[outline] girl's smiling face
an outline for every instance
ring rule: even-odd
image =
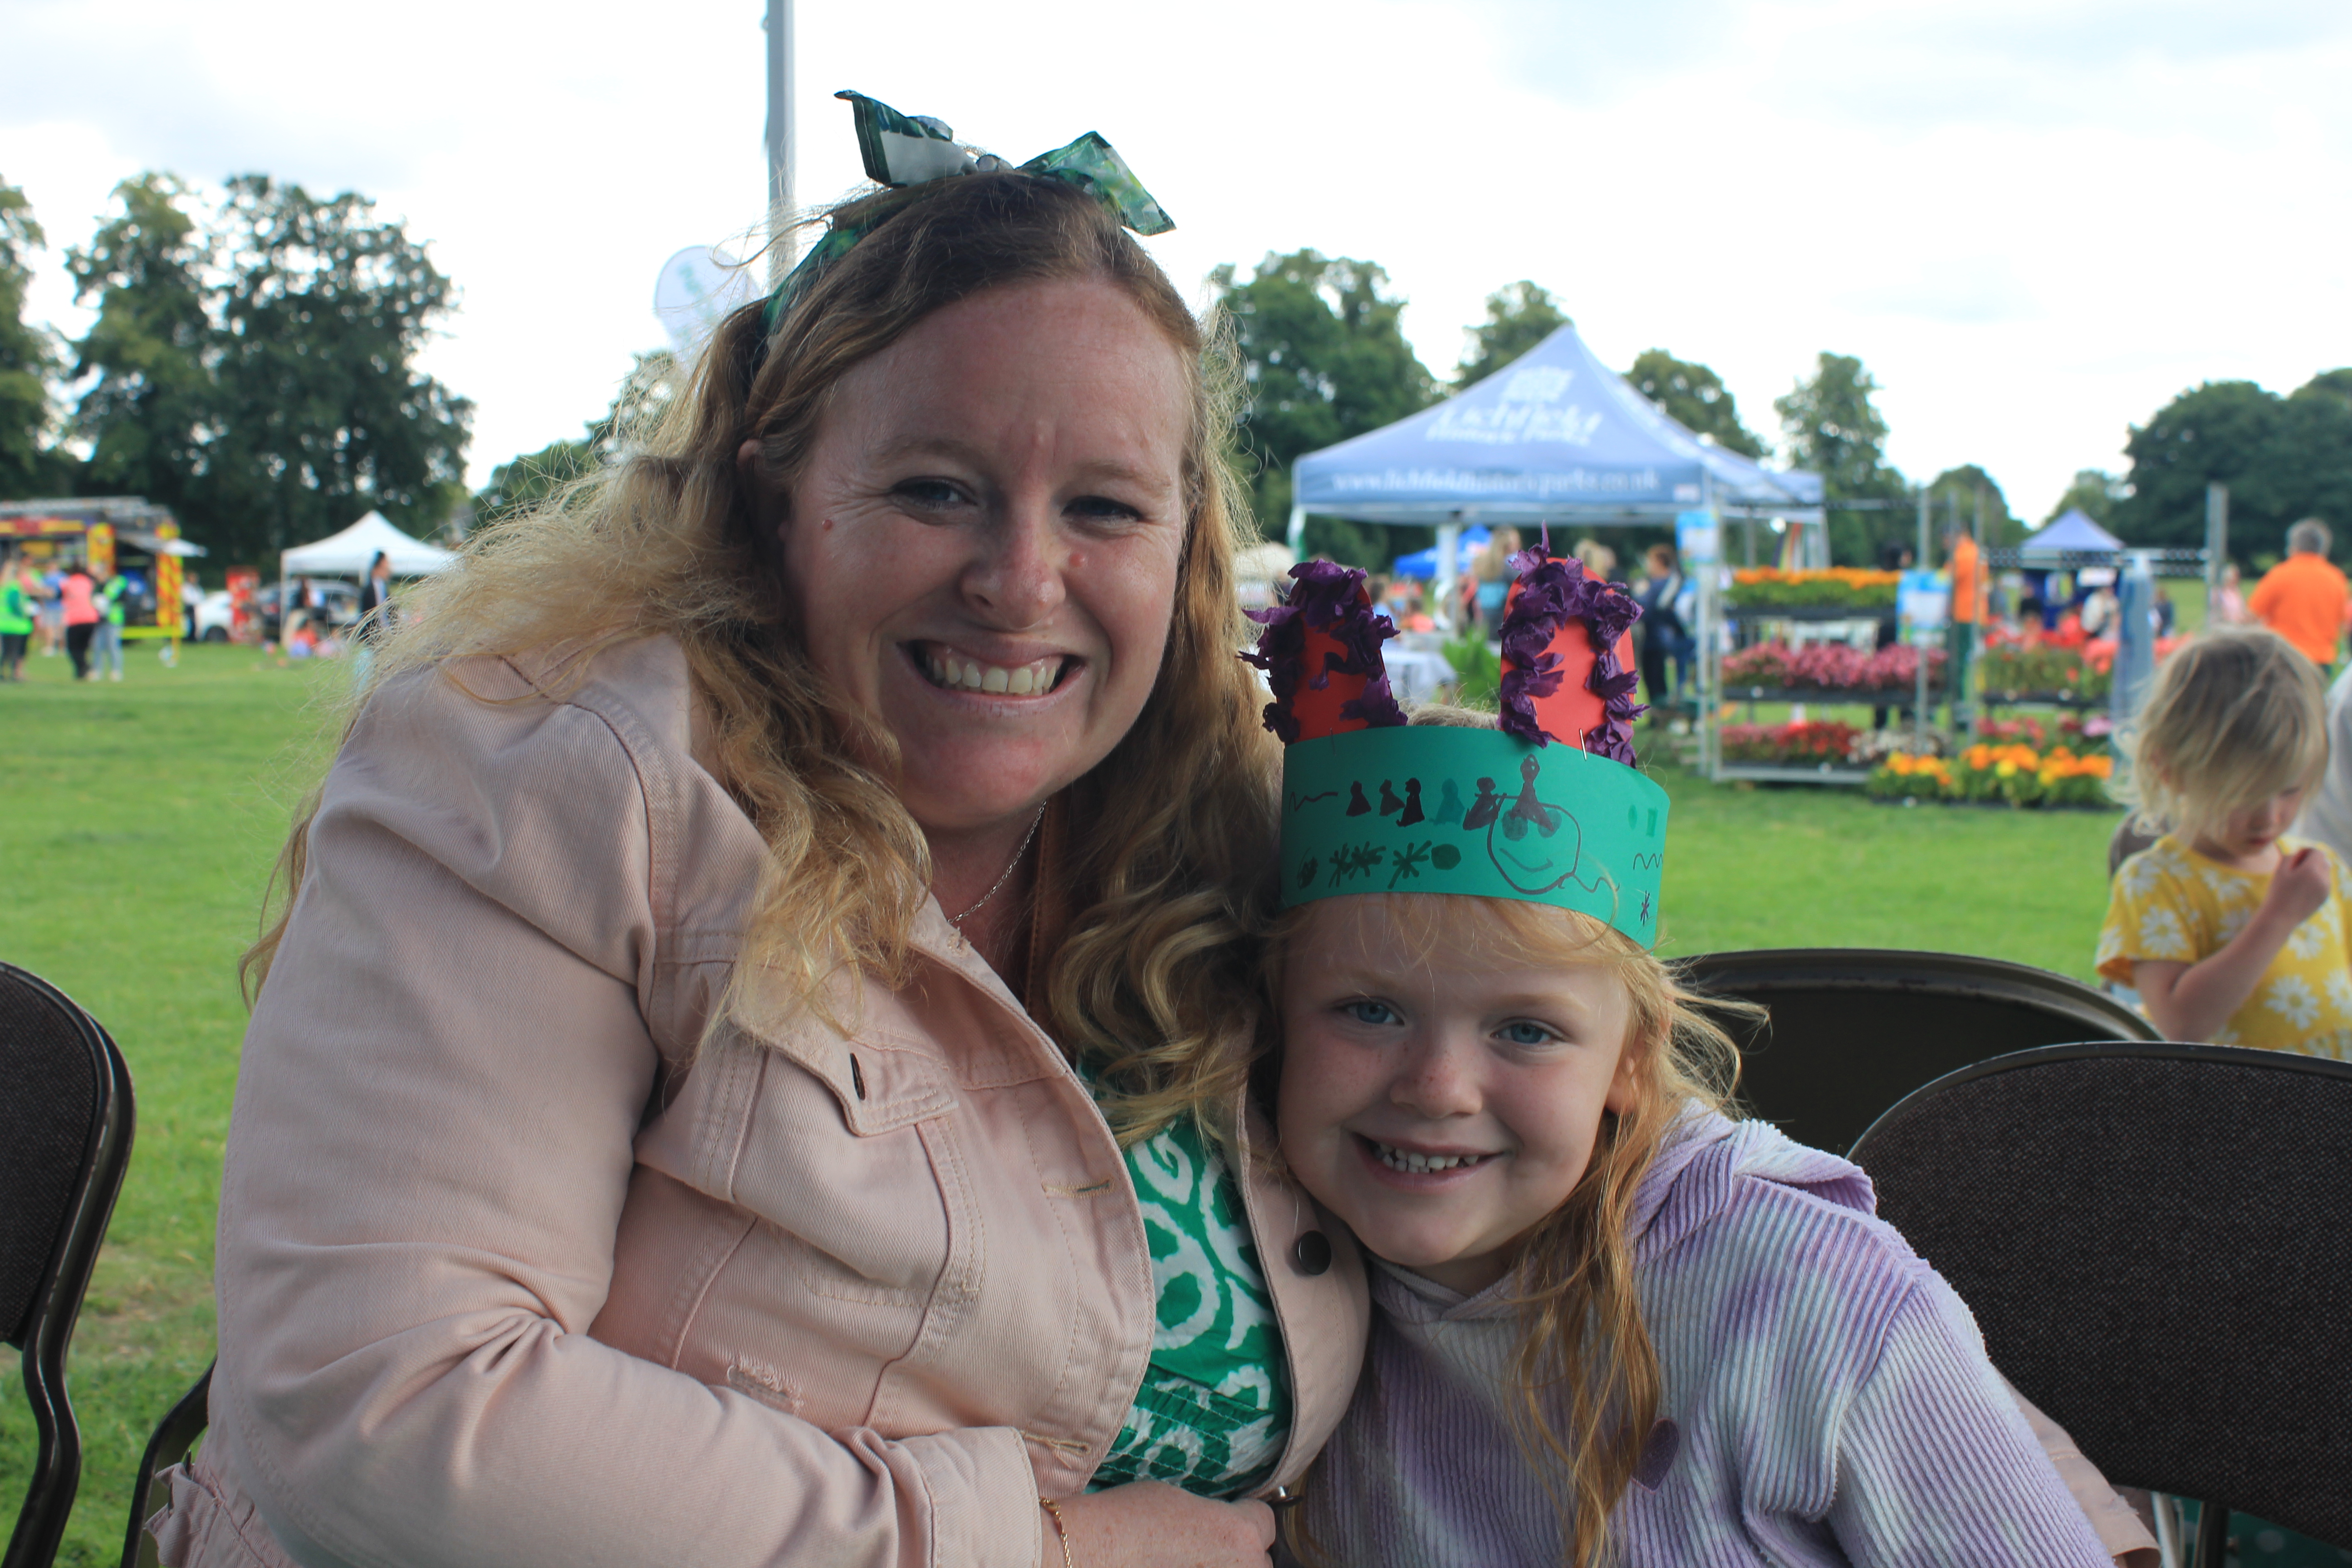
[[[1633,1058],[1625,1048],[1633,999],[1612,965],[1603,962],[1520,968],[1427,947],[1391,921],[1388,900],[1362,897],[1319,900],[1285,956],[1282,1009],[1284,1041],[1277,1125],[1285,1157],[1303,1185],[1378,1256],[1468,1295],[1507,1274],[1524,1237],[1570,1195],[1592,1162],[1603,1111],[1624,1112],[1633,1102]]]

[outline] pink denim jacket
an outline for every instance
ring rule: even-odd
[[[227,1151],[218,1238],[219,1356],[207,1442],[152,1524],[173,1568],[301,1564],[1033,1565],[1043,1543],[1037,1496],[1080,1490],[1117,1435],[1149,1357],[1157,1313],[1144,1229],[1123,1158],[1060,1051],[933,906],[918,927],[919,972],[903,990],[853,983],[834,997],[845,1036],[762,994],[696,1048],[731,966],[764,849],[750,820],[696,760],[686,661],[673,641],[646,638],[599,654],[576,689],[550,699],[513,665],[486,661],[397,682],[370,702],[329,776],[291,924],[247,1033]],[[1244,1154],[1245,1201],[1289,1355],[1296,1422],[1275,1482],[1294,1483],[1343,1413],[1359,1367],[1369,1309],[1353,1246],[1265,1160]],[[1244,1146],[1266,1147],[1264,1123],[1247,1117]]]

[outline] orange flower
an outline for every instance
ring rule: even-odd
[[[1894,585],[1899,582],[1900,573],[1847,567],[1836,567],[1816,570],[1786,571],[1773,567],[1745,567],[1734,569],[1734,583],[1744,584],[1769,583],[1790,584],[1811,581],[1837,581],[1857,587]]]

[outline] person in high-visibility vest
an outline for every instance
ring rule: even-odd
[[[122,642],[121,631],[125,621],[124,595],[128,587],[128,579],[119,572],[110,575],[97,596],[100,614],[93,639],[93,679],[100,671],[106,671],[109,679],[119,683],[123,678]]]
[[[34,627],[33,597],[25,582],[20,562],[13,558],[0,563],[0,680],[22,681],[22,666]]]
[[[1988,597],[1988,584],[1979,549],[1971,536],[1956,523],[1948,529],[1946,536],[1950,580],[1950,606],[1947,632],[1947,680],[1952,723],[1956,733],[1970,729],[1973,717],[1973,668]]]

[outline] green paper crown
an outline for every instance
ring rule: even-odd
[[[1664,789],[1631,767],[1566,744],[1536,745],[1502,731],[1438,725],[1388,725],[1300,741],[1286,748],[1281,849],[1286,908],[1328,897],[1384,892],[1450,893],[1546,903],[1590,914],[1648,948],[1654,945],[1669,798]]]

